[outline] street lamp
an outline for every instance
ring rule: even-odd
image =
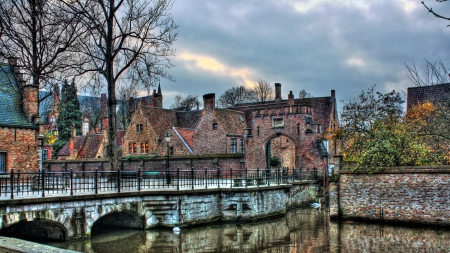
[[[167,153],[166,170],[167,184],[171,184],[171,175],[169,165],[170,149],[169,151],[170,135],[168,132],[164,135],[167,145]]]
[[[43,155],[42,152],[44,144],[44,136],[40,134],[39,133],[38,140],[38,146],[39,154],[38,152],[39,158],[39,170],[42,171],[43,167],[43,162],[42,164],[43,159]]]

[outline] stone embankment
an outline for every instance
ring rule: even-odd
[[[31,242],[14,238],[4,237],[0,237],[0,253],[76,253],[79,251],[66,250],[62,249],[41,244]]]
[[[389,222],[420,223],[425,224],[450,226],[450,166],[442,167],[414,167],[390,168],[371,173],[344,171],[339,172],[340,177],[338,182],[330,184],[330,216],[334,218],[339,217],[345,219],[362,219]]]

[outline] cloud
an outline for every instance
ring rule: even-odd
[[[285,98],[291,89],[295,96],[302,88],[316,96],[329,96],[330,90],[334,89],[339,100],[347,101],[358,96],[360,92],[375,84],[382,93],[393,89],[405,90],[408,84],[405,63],[421,65],[426,58],[431,61],[446,60],[450,54],[450,49],[447,45],[450,37],[450,29],[445,21],[435,18],[416,0],[281,0],[251,0],[247,1],[233,0],[224,1],[202,0],[184,0],[175,2],[172,14],[175,21],[180,25],[179,38],[174,46],[180,54],[173,60],[177,67],[169,70],[177,81],[173,83],[162,83],[163,90],[176,90],[181,93],[202,94],[213,92],[219,96],[228,88],[256,82],[260,78],[272,83],[278,82],[282,83],[282,93]],[[437,4],[430,0],[424,0],[433,4],[433,8],[445,6],[445,3]]]

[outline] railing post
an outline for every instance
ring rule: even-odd
[[[121,190],[121,182],[120,184],[121,180],[121,169],[119,166],[117,173],[117,183],[118,191],[120,194]]]
[[[73,180],[74,176],[73,169],[72,167],[70,170],[70,182],[71,194],[69,195],[73,196],[74,195]]]
[[[137,180],[138,180],[137,185],[137,190],[140,191],[141,189],[141,168],[140,166],[138,167]]]
[[[42,181],[41,183],[42,189],[42,197],[45,197],[45,170],[43,167],[41,171],[42,175],[41,177]]]
[[[17,189],[17,195],[19,195],[21,183],[20,182],[20,170],[18,170],[17,177],[17,183],[16,181]]]
[[[95,189],[95,193],[97,196],[98,192],[98,168],[95,169],[94,183],[95,185],[94,184]]]
[[[277,184],[280,185],[280,180],[281,182],[280,177],[281,179],[280,174],[280,169],[281,168],[277,167],[277,174],[276,181],[277,179]]]
[[[208,180],[207,167],[205,167],[205,189],[209,188],[208,187]]]
[[[217,180],[218,188],[220,188],[220,175],[221,177],[220,173],[220,169],[221,168],[217,167]]]
[[[10,174],[10,179],[11,195],[11,199],[14,199],[14,169],[11,169]]]
[[[245,188],[247,188],[247,184],[248,180],[247,181],[248,177],[248,169],[249,168],[245,167]]]
[[[180,169],[181,168],[177,167],[177,191],[179,191],[180,176]]]
[[[233,188],[233,181],[232,172],[232,168],[230,168],[230,188]]]
[[[195,168],[191,167],[191,186],[193,190],[194,188],[194,169]]]
[[[271,169],[269,166],[266,170],[267,185],[270,186],[271,176]]]

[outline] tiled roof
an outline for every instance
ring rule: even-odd
[[[78,159],[95,158],[98,152],[103,140],[104,136],[100,133],[101,134],[93,134],[87,135],[84,143],[81,149],[78,153]]]
[[[8,126],[23,127],[27,127],[36,128],[36,126],[30,122],[28,120],[23,109],[22,102],[22,97],[20,88],[18,84],[15,80],[14,75],[12,70],[9,66],[4,64],[0,64],[0,125]]]
[[[76,150],[80,150],[80,149],[85,142],[87,136],[76,136],[74,140],[75,140],[75,144],[74,149]],[[58,153],[57,155],[60,156],[70,156],[70,141],[68,141]]]
[[[216,108],[214,112],[217,119],[227,135],[242,135],[244,132],[244,128],[246,128],[245,116],[243,112],[226,109],[222,109]]]
[[[143,112],[145,116],[153,126],[153,128],[159,138],[162,139],[164,135],[169,128],[173,126],[177,126],[177,116],[175,111],[159,108],[155,108],[147,106],[141,106]]]
[[[197,126],[202,116],[202,111],[198,110],[194,110],[196,111],[186,111],[180,112],[182,111],[177,111],[176,116],[177,114],[177,126],[185,128],[195,129]]]

